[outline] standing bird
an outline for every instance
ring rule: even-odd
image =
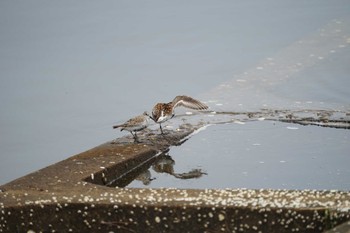
[[[174,117],[174,110],[176,107],[183,106],[187,108],[193,109],[196,110],[204,110],[208,108],[208,106],[204,104],[199,101],[192,98],[188,96],[176,96],[173,101],[172,101],[168,103],[158,103],[153,107],[152,111],[152,115],[151,119],[152,119],[157,123],[159,123],[161,132],[163,135],[163,132],[161,124],[162,123]]]
[[[150,117],[147,112],[144,112],[143,114],[130,119],[124,123],[120,125],[116,125],[112,127],[114,128],[112,129],[121,128],[121,131],[125,130],[129,131],[132,135],[135,141],[135,142],[139,142],[137,136],[136,132],[144,129],[148,126]]]

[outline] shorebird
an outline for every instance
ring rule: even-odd
[[[120,128],[121,128],[120,131],[126,130],[130,132],[132,135],[135,141],[135,142],[139,142],[137,136],[136,132],[144,129],[148,126],[150,117],[147,112],[144,112],[143,114],[130,119],[124,123],[122,124],[113,126],[113,129]]]
[[[167,103],[158,103],[153,107],[152,111],[152,115],[151,119],[157,123],[159,123],[161,132],[163,135],[162,125],[160,124],[174,117],[174,110],[176,107],[183,106],[187,108],[188,108],[196,110],[204,110],[208,108],[208,106],[201,102],[188,96],[176,96],[171,102]]]

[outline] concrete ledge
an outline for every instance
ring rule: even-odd
[[[322,232],[350,220],[350,193],[337,191],[291,190],[256,190],[234,189],[221,190],[211,189],[199,190],[165,189],[145,189],[111,188],[103,185],[111,182],[121,176],[135,176],[137,169],[150,162],[172,145],[180,144],[202,125],[197,126],[185,125],[181,126],[180,130],[168,132],[167,136],[157,135],[154,131],[147,130],[140,136],[142,143],[135,145],[130,137],[124,137],[97,147],[11,182],[0,187],[0,232]]]
[[[346,222],[326,232],[327,233],[350,233],[350,221]]]

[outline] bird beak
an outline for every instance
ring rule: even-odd
[[[157,121],[152,117],[152,116],[147,114],[147,116],[155,122]]]

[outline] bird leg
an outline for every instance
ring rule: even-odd
[[[137,136],[135,131],[133,135],[132,131],[129,132],[131,133],[133,137],[135,142],[139,142]]]
[[[139,141],[137,136],[135,131],[135,135],[134,142],[139,143],[141,142]]]
[[[161,134],[165,134],[164,133],[162,129],[161,122],[160,125]]]
[[[138,139],[136,131],[134,132],[135,136],[134,139],[136,143],[140,143],[140,141]]]

